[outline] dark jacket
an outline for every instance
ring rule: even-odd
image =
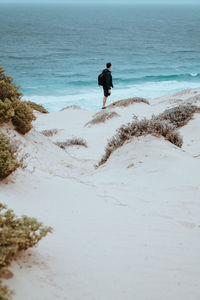
[[[107,88],[108,90],[112,87],[113,89],[112,76],[111,71],[107,70],[109,69],[105,69],[104,68],[103,73],[105,73],[105,83],[104,88]]]

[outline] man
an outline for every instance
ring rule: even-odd
[[[102,73],[104,74],[105,78],[104,84],[103,87],[104,93],[103,104],[102,109],[103,109],[107,108],[105,106],[107,99],[107,97],[111,95],[111,87],[113,88],[112,78],[111,71],[111,66],[112,66],[110,62],[109,61],[106,65],[106,69],[104,69]]]

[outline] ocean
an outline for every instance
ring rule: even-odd
[[[69,105],[78,105],[86,109],[97,109],[101,107],[103,94],[102,88],[97,86],[97,77],[105,67],[106,62],[111,62],[114,87],[112,94],[108,99],[108,103],[121,99],[135,96],[147,98],[153,98],[174,93],[187,88],[200,88],[200,6],[180,5],[98,5],[30,4],[20,4],[16,5],[0,4],[1,15],[0,22],[0,63],[14,79],[15,84],[21,85],[20,91],[24,94],[23,99],[34,101],[43,105],[51,112],[55,112]]]

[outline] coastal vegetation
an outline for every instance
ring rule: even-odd
[[[138,97],[132,97],[134,98],[129,98],[121,100],[119,100],[107,106],[108,108],[117,107],[126,107],[132,104],[137,103],[144,103],[149,105],[149,101],[144,98]]]
[[[24,215],[19,218],[14,214],[13,210],[7,209],[7,207],[0,202],[0,300],[10,300],[12,297],[12,292],[7,287],[3,285],[1,279],[7,279],[12,277],[13,275],[8,269],[8,267],[18,252],[33,247],[44,237],[49,233],[52,233],[52,228],[44,226],[41,222],[39,222],[34,218],[30,218]]]
[[[200,108],[199,107],[195,105],[188,104],[186,105],[180,105],[166,110],[162,113],[157,116],[156,119],[160,120],[164,120],[169,122],[175,126],[177,128],[181,127],[187,124],[192,118],[194,114],[194,113],[198,113],[200,112]]]
[[[77,146],[83,146],[87,148],[87,143],[84,139],[80,138],[73,138],[71,139],[67,139],[66,141],[62,142],[56,142],[55,144],[61,148],[61,149],[65,149],[67,147],[76,145]]]
[[[5,75],[5,70],[0,66],[0,125],[11,122],[14,126],[15,130],[24,135],[31,130],[32,126],[32,121],[36,119],[33,113],[33,109],[37,108],[41,110],[43,108],[29,101],[21,101],[22,93],[19,92],[19,87],[21,86],[16,86],[13,82],[13,77]],[[9,175],[19,167],[19,163],[17,161],[13,150],[7,137],[0,133],[0,180],[6,177]]]
[[[159,120],[154,117],[148,121],[145,117],[142,121],[135,121],[131,122],[126,125],[122,125],[118,130],[117,128],[116,134],[109,140],[105,149],[105,153],[99,162],[97,167],[105,163],[108,159],[113,151],[124,145],[124,143],[131,140],[135,137],[145,136],[149,134],[158,137],[163,137],[178,147],[182,147],[182,139],[178,132],[176,131],[174,126],[168,122],[164,120]]]
[[[6,123],[11,121],[15,128],[19,133],[24,134],[28,132],[32,127],[32,121],[36,119],[33,113],[33,109],[25,102],[21,101],[22,93],[19,92],[19,87],[21,86],[16,86],[13,82],[12,77],[5,75],[5,70],[0,66],[0,123]]]
[[[53,128],[54,129],[49,129],[41,131],[40,133],[48,137],[50,137],[58,133],[58,130]]]
[[[29,105],[32,109],[42,113],[49,113],[44,107],[43,105],[35,103],[36,102],[28,101],[24,101],[25,103]]]
[[[5,135],[0,133],[0,179],[4,179],[5,178],[18,168],[19,164],[16,159],[15,154],[15,149],[13,149],[9,141]]]
[[[190,121],[195,113],[200,113],[200,109],[198,106],[190,104],[183,104],[166,110],[162,113],[157,116],[153,116],[151,120],[143,119],[142,121],[138,121],[134,120],[133,122],[126,125],[122,125],[117,131],[115,135],[109,140],[107,145],[105,149],[105,153],[101,159],[97,166],[104,164],[108,159],[113,151],[122,146],[125,142],[130,140],[134,137],[144,136],[145,135],[150,134],[154,136],[159,137],[163,136],[167,140],[179,147],[181,147],[183,142],[182,139],[176,129],[185,125]]]
[[[96,113],[93,117],[93,119],[86,123],[85,126],[92,125],[93,125],[106,122],[106,121],[115,117],[119,117],[119,114],[115,113],[117,112],[111,111],[106,111],[108,112],[101,111],[103,112]]]
[[[13,292],[6,286],[2,284],[2,279],[8,279],[13,276],[12,272],[8,270],[8,267],[15,256],[19,251],[27,249],[34,246],[44,237],[49,233],[52,232],[52,228],[43,226],[43,224],[37,221],[37,219],[24,216],[20,218],[17,217],[12,210],[7,209],[7,207],[0,202],[0,300],[11,300]],[[1,66],[0,69],[0,125],[10,122],[14,125],[14,127],[19,133],[24,135],[32,129],[32,122],[35,118],[32,107],[34,105],[20,100],[22,95],[18,90],[19,86],[14,85],[12,77],[6,76],[5,71]],[[22,163],[17,161],[16,154],[17,148],[15,144],[12,144],[6,135],[0,132],[0,180],[4,179],[19,167]]]

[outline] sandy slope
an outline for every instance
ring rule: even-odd
[[[193,103],[200,105],[200,90],[188,90],[173,96],[150,100],[150,106],[142,103],[132,105],[126,108],[112,108],[120,115],[102,124],[84,126],[96,112],[79,109],[67,109],[54,114],[44,115],[37,114],[37,119],[34,124],[34,129],[24,137],[17,134],[13,137],[13,132],[8,126],[3,128],[18,142],[21,157],[28,152],[26,160],[27,168],[20,170],[1,183],[1,202],[5,203],[18,214],[25,214],[35,217],[54,228],[54,233],[43,240],[38,247],[20,254],[18,260],[11,265],[15,276],[6,283],[17,292],[13,300],[44,300],[48,299],[87,300],[166,300],[170,299],[183,300],[196,300],[200,298],[200,271],[199,267],[200,249],[199,237],[200,233],[200,205],[200,182],[199,178],[200,160],[200,115],[196,114],[190,122],[179,130],[184,140],[182,150],[167,141],[150,136],[134,139],[113,153],[107,163],[96,170],[94,166],[101,158],[108,138],[112,136],[117,128],[131,120],[134,114],[138,119],[148,118],[180,103]],[[63,141],[74,136],[84,138],[89,147],[73,146],[64,151],[51,142]],[[43,129],[58,128],[58,133],[48,138],[39,133]]]

